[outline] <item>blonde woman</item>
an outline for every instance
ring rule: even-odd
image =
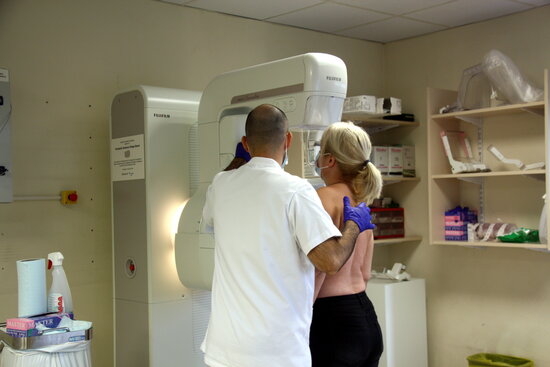
[[[378,361],[383,350],[382,335],[373,306],[365,292],[367,282],[370,276],[374,245],[372,229],[361,233],[357,239],[354,251],[340,271],[332,275],[320,272],[316,273],[315,291],[316,299],[314,304],[310,338],[313,367],[369,367],[378,366]],[[381,194],[382,180],[379,170],[368,160],[372,147],[368,134],[362,129],[352,123],[339,122],[331,125],[324,131],[321,141],[320,151],[316,163],[316,169],[327,186],[317,190],[323,205],[337,227],[343,228],[343,196],[349,196],[354,206],[362,202],[369,204]]]

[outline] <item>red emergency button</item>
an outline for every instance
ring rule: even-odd
[[[135,262],[132,258],[128,258],[125,265],[125,270],[126,274],[129,278],[133,278],[135,276],[136,272],[136,266]]]

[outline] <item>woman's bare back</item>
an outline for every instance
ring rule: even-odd
[[[337,273],[333,275],[329,275],[319,272],[316,273],[315,291],[316,297],[320,298],[358,293],[365,290],[365,285],[370,277],[374,243],[372,231],[368,230],[361,233],[357,239],[355,248],[349,259]],[[352,190],[345,183],[338,183],[326,187],[320,188],[318,192],[324,207],[331,217],[335,225],[341,229],[343,228],[343,197],[346,196],[350,197],[352,204],[357,205],[358,203],[354,202]]]

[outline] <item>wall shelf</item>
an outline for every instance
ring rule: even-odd
[[[488,178],[492,177],[515,176],[544,176],[546,172],[541,169],[536,170],[518,171],[507,171],[487,172],[471,173],[449,174],[441,174],[431,175],[432,179],[450,179],[473,178]]]
[[[445,245],[460,246],[476,248],[483,247],[493,247],[516,248],[534,249],[543,250],[547,250],[547,244],[531,243],[517,243],[495,242],[485,242],[477,241],[473,242],[465,241],[435,241],[431,244],[438,245]]]
[[[376,138],[371,135],[384,131],[397,128],[415,128],[421,125],[417,122],[383,119],[382,116],[392,116],[387,114],[383,115],[376,115],[364,113],[344,113],[342,116],[342,121],[351,121],[356,125],[364,129],[371,137],[373,146],[377,145]],[[384,186],[383,192],[387,190],[391,193],[391,197],[398,202],[402,203],[405,210],[405,218],[407,217],[408,213],[413,212],[412,209],[407,210],[407,202],[412,190],[414,189],[414,185],[402,186],[395,188],[394,185],[402,182],[419,182],[421,177],[408,177],[389,175],[382,175]],[[405,237],[382,239],[378,239],[374,241],[376,246],[381,246],[397,244],[401,243],[418,242],[422,241],[422,236],[407,236]],[[408,233],[409,229],[405,226],[405,233]],[[388,189],[388,185],[396,190]],[[405,219],[405,225],[410,222]]]
[[[547,69],[544,73],[545,96],[543,101],[515,104],[442,114],[437,113],[442,106],[450,105],[457,100],[457,93],[453,91],[429,88],[427,102],[429,120],[427,124],[428,165],[429,243],[435,245],[477,247],[523,248],[539,250],[550,250],[550,244],[528,243],[478,242],[446,241],[444,212],[457,206],[467,207],[478,210],[478,218],[480,222],[493,223],[497,222],[512,223],[519,227],[538,229],[541,210],[543,204],[542,197],[543,193],[550,193],[549,165],[550,159],[550,131],[549,93],[550,77]],[[463,131],[472,143],[473,158],[489,167],[493,171],[469,173],[452,174],[441,140],[441,131]],[[515,167],[501,162],[487,151],[490,145],[497,147],[505,157],[518,159],[527,164],[544,161],[546,169],[519,170]],[[546,224],[550,224],[550,216]],[[535,179],[522,179],[526,177]]]
[[[410,177],[396,176],[382,175],[383,181],[386,182],[392,183],[404,181],[420,181],[420,177]]]
[[[403,127],[418,127],[419,123],[415,121],[409,121],[393,120],[380,118],[382,115],[376,115],[364,113],[345,113],[341,116],[343,121],[350,121],[366,130],[369,134],[373,134],[394,128]],[[392,116],[390,115],[384,115],[387,116]]]
[[[419,242],[422,240],[422,236],[407,236],[405,237],[394,238],[382,239],[375,239],[374,242],[376,246],[381,246],[385,245],[402,243],[413,242]]]
[[[518,113],[531,112],[544,116],[545,104],[543,100],[538,102],[534,102],[518,104],[512,104],[495,107],[491,107],[473,110],[462,111],[444,114],[432,114],[431,119],[437,120],[456,119],[462,117],[476,117],[480,118],[507,115]]]

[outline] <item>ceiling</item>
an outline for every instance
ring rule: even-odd
[[[531,9],[540,6],[550,4],[550,0],[160,0],[170,3],[269,22],[281,24],[359,39],[385,43],[439,31]]]

